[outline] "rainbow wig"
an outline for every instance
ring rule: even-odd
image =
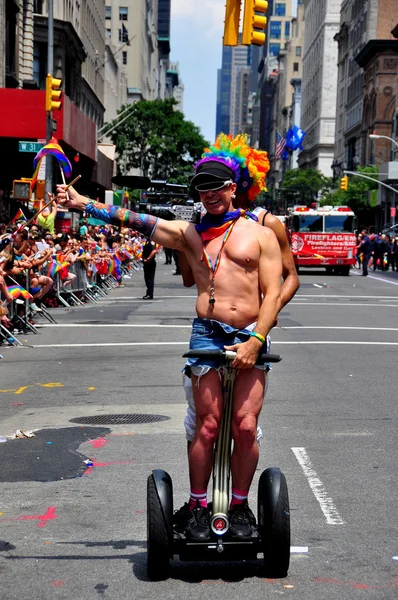
[[[195,170],[201,165],[210,161],[217,161],[224,164],[233,170],[238,193],[247,192],[249,200],[252,203],[261,191],[266,191],[265,180],[270,167],[268,156],[266,151],[257,150],[250,147],[247,143],[247,135],[239,134],[234,138],[230,135],[220,133],[213,145],[205,149],[201,159],[195,166]]]

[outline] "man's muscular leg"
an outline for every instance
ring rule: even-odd
[[[200,378],[192,374],[192,386],[194,397],[196,412],[196,427],[195,436],[191,444],[189,452],[189,465],[191,489],[198,490],[207,490],[207,486],[210,478],[213,461],[213,454],[214,444],[218,437],[223,407],[223,396],[220,376],[216,370],[212,369]]]
[[[248,371],[243,370],[238,373],[235,381],[234,398],[232,414],[232,434],[234,441],[234,448],[231,459],[232,485],[232,494],[230,520],[231,528],[231,534],[235,537],[241,538],[250,537],[252,532],[251,526],[255,524],[255,518],[248,506],[247,498],[258,461],[259,451],[256,433],[258,417],[263,403],[266,375],[265,371],[254,368]]]
[[[182,527],[188,539],[207,541],[210,537],[210,518],[207,506],[207,488],[211,473],[213,460],[213,448],[219,433],[223,402],[223,397],[220,378],[218,373],[213,369],[199,377],[192,375],[192,381],[196,412],[196,433],[189,450],[189,465],[191,488],[190,503],[181,508],[176,517],[175,526],[180,527],[180,520],[186,524]]]

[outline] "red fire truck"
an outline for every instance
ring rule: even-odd
[[[289,213],[286,225],[292,252],[297,270],[301,267],[325,267],[327,272],[349,276],[350,267],[356,263],[355,254],[356,238],[354,232],[356,225],[356,217],[350,208],[346,206],[326,206],[315,209],[304,206],[295,206]]]

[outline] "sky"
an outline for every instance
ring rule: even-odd
[[[185,87],[184,94],[184,111],[185,117],[199,127],[205,139],[210,142],[214,141],[215,133],[217,78],[217,69],[221,68],[222,52],[222,41],[226,0],[171,0],[171,33],[170,37],[171,51],[171,60],[179,63],[181,79]]]

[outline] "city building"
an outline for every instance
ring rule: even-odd
[[[275,141],[277,137],[276,131],[284,138],[288,129],[294,125],[300,126],[300,121],[293,120],[292,104],[293,106],[293,96],[295,89],[293,82],[294,80],[296,87],[301,82],[302,72],[302,58],[304,42],[304,7],[301,3],[298,7],[297,16],[292,19],[291,24],[291,39],[285,42],[284,46],[280,51],[277,58],[278,60],[276,84],[276,92],[273,97],[274,105],[271,139]],[[295,152],[295,157],[290,156],[288,160],[275,160],[275,157],[271,161],[271,171],[275,171],[275,178],[281,180],[286,170],[297,167],[298,162],[298,152]],[[295,119],[298,115],[297,108],[297,95],[296,93],[295,104]]]
[[[250,56],[249,48],[245,46],[232,47],[231,68],[231,85],[229,113],[230,117],[228,131],[223,133],[229,133],[234,136],[241,132],[242,115],[244,111],[243,102],[245,103],[247,111],[247,101],[250,88],[250,70],[249,66]],[[243,87],[246,91],[246,97],[243,97]],[[244,75],[242,78],[242,71],[244,71]]]
[[[179,66],[179,62],[171,62],[169,66],[168,72],[168,76],[169,80],[172,84],[170,87],[170,93],[169,95],[175,99],[177,103],[175,108],[183,113],[184,97],[184,85],[181,80]]]
[[[123,0],[123,5],[114,0],[106,0],[105,13],[105,28],[113,43],[122,53],[122,63],[125,70],[127,82],[127,94],[128,102],[133,102],[139,100],[152,100],[159,97],[160,68],[159,55],[163,56],[168,54],[167,49],[168,42],[167,37],[167,7],[162,3],[145,0]],[[158,26],[162,26],[162,33],[166,39],[161,44],[161,52],[159,52],[158,37]],[[158,15],[161,19],[159,24]],[[163,10],[158,13],[159,8]]]
[[[292,36],[292,20],[294,16],[292,0],[287,0],[283,2],[277,2],[273,0],[269,2],[268,19],[266,30],[266,42],[262,49],[262,57],[257,67],[258,75],[258,91],[253,111],[252,144],[268,151],[271,158],[275,150],[276,121],[278,108],[274,105],[278,100],[275,95],[277,89],[278,69],[278,56]],[[270,175],[270,181],[274,177]]]
[[[170,33],[171,11],[171,0],[158,0],[158,15],[157,36],[159,59],[158,92],[158,98],[164,98],[170,95],[167,86],[170,85],[170,77],[168,82],[167,80],[169,67],[170,51]]]
[[[222,65],[217,74],[217,96],[216,119],[216,136],[221,132],[236,135],[241,132],[242,115],[242,111],[247,111],[247,104],[251,83],[251,70],[247,70],[251,63],[251,48],[247,46],[243,46],[239,45],[234,47],[223,46],[222,59]],[[243,101],[242,90],[242,80],[240,73],[242,69],[246,70],[244,86],[247,90],[247,96]],[[246,103],[244,109],[242,102]]]
[[[53,111],[54,133],[72,163],[74,174],[81,174],[80,190],[101,197],[111,184],[113,164],[97,147],[97,129],[102,126],[104,118],[105,80],[104,76],[105,38],[105,0],[72,0],[68,2],[54,2],[54,67],[52,75],[62,80],[62,97],[61,110]],[[3,161],[3,167],[0,173],[0,189],[4,195],[10,195],[13,180],[31,176],[33,172],[32,162],[34,154],[23,151],[18,142],[46,140],[45,83],[47,73],[48,3],[40,0],[0,0],[0,39],[5,51],[0,53],[0,100],[0,109],[7,118],[0,121],[0,150]],[[60,179],[60,172],[54,167],[54,178]]]
[[[127,103],[127,81],[125,72],[122,65],[122,58],[121,53],[113,44],[109,36],[107,36],[105,48],[104,69],[104,102],[105,110],[104,121],[109,122],[116,118],[117,112],[123,104]]]
[[[342,0],[304,0],[305,39],[303,59],[302,95],[301,118],[301,127],[306,133],[303,145],[305,150],[300,153],[298,161],[300,167],[318,169],[326,176],[332,176],[332,164],[334,157],[335,130],[337,91],[337,65],[338,57],[337,46],[334,42],[334,38],[340,27],[340,11]]]
[[[392,39],[391,29],[395,25],[394,21],[397,4],[395,0],[365,0],[361,2],[353,0],[343,0],[341,7],[340,22],[340,27],[335,39],[338,45],[338,89],[337,100],[335,149],[333,166],[334,176],[339,177],[345,167],[351,170],[362,164],[369,152],[366,136],[362,136],[364,81],[364,71],[355,59],[369,41],[374,40],[387,40]]]
[[[215,138],[221,132],[228,133],[230,125],[230,111],[231,89],[232,67],[232,52],[233,48],[228,46],[223,46],[222,53],[222,65],[217,74],[217,97],[216,120],[216,125]]]
[[[398,39],[369,40],[356,57],[356,62],[363,70],[364,79],[363,102],[363,111],[361,129],[361,164],[375,164],[379,169],[379,177],[380,181],[396,187],[398,182],[397,121],[398,83]],[[378,207],[376,218],[380,229],[390,223],[390,216],[395,224],[396,194],[380,186],[377,202]],[[383,137],[372,139],[368,136],[375,134]],[[393,31],[398,38],[398,25]]]

